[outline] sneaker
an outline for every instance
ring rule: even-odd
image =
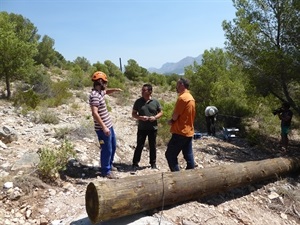
[[[109,173],[105,176],[103,177],[110,179],[118,179],[118,177],[112,172]]]
[[[118,168],[114,166],[111,166],[111,171],[118,171]]]
[[[132,166],[132,172],[136,172],[139,167],[138,165],[134,164]]]
[[[95,174],[95,176],[101,176],[101,172],[100,171],[96,171]]]
[[[156,165],[157,164],[151,164],[151,169],[158,169]]]

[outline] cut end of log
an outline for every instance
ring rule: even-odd
[[[87,187],[85,198],[86,204],[86,211],[88,215],[88,216],[93,223],[95,223],[98,221],[99,203],[99,199],[94,197],[97,196],[98,196],[97,190],[95,185],[91,182]]]

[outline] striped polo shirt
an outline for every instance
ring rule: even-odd
[[[105,91],[100,91],[93,89],[89,97],[89,102],[90,106],[96,106],[98,109],[98,113],[103,122],[106,126],[108,129],[112,127],[112,122],[108,112],[104,97],[105,95]],[[99,123],[95,120],[94,119],[94,124],[95,130],[102,130],[102,128]]]

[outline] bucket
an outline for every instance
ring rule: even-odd
[[[202,136],[202,134],[197,132],[198,133],[194,133],[194,139],[200,139]]]

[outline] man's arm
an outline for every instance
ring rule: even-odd
[[[132,112],[132,117],[138,120],[146,121],[150,119],[149,118],[148,116],[140,116],[138,113],[138,111],[133,109]]]
[[[115,92],[119,92],[124,91],[122,89],[118,88],[112,88],[104,90],[106,91],[106,95],[107,93],[108,95]]]
[[[179,116],[180,115],[175,112],[173,112],[172,117],[168,122],[169,126],[170,125],[176,121],[178,118]]]
[[[154,116],[149,117],[149,120],[152,121],[158,120],[163,114],[163,111],[162,110],[160,111]]]
[[[109,136],[110,135],[110,131],[103,122],[98,112],[98,107],[94,106],[91,106],[92,115],[95,121],[101,126],[103,131],[105,134],[105,135]]]

